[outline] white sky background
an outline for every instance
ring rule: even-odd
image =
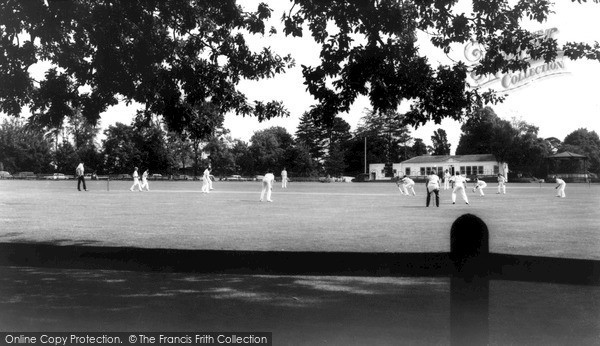
[[[570,74],[539,80],[511,92],[504,103],[491,106],[500,117],[509,121],[514,116],[540,128],[539,137],[556,137],[561,140],[569,133],[579,128],[586,128],[600,133],[600,102],[598,98],[598,82],[600,78],[600,62],[583,60],[575,61],[565,59],[566,69]],[[297,65],[283,74],[267,80],[241,82],[240,87],[250,101],[259,100],[281,100],[290,112],[290,117],[274,119],[260,123],[253,117],[244,117],[233,114],[226,115],[224,126],[231,131],[231,137],[248,141],[255,131],[274,126],[284,126],[290,134],[295,134],[299,121],[299,117],[315,103],[303,84],[301,65],[317,66],[321,47],[315,43],[307,29],[303,38],[285,37],[280,19],[284,11],[289,11],[291,1],[273,0],[242,0],[242,4],[249,10],[255,10],[259,2],[266,2],[273,9],[272,18],[266,29],[273,25],[279,33],[272,36],[248,36],[247,40],[253,50],[259,50],[267,45],[276,53],[282,55],[291,54]],[[600,39],[600,5],[591,3],[579,4],[561,0],[554,5],[555,14],[545,23],[532,23],[525,26],[532,31],[555,27],[559,29],[558,37],[559,45],[568,41],[580,41],[592,44]],[[452,120],[445,120],[439,125],[431,123],[412,131],[412,137],[423,139],[426,144],[431,144],[430,138],[436,129],[442,128],[447,132],[452,152],[456,149],[460,135],[460,123]],[[109,108],[102,116],[101,125],[105,128],[117,122],[129,124],[139,105],[126,106],[122,104]],[[340,116],[351,125],[352,130],[356,129],[359,120],[370,105],[366,97],[360,97],[348,113]],[[434,64],[438,61],[445,64],[449,63],[446,57],[430,45],[424,33],[420,41],[421,51]],[[463,56],[462,46],[448,55],[455,59]],[[467,14],[471,11],[466,3],[462,1],[461,6]],[[401,107],[400,112],[406,111],[409,107]]]
[[[569,133],[581,127],[600,133],[600,102],[598,98],[598,82],[600,78],[600,63],[586,60],[573,61],[565,59],[566,69],[570,74],[540,80],[511,92],[504,103],[492,106],[499,117],[509,120],[513,117],[519,118],[540,128],[539,136],[544,137],[556,137],[562,140]],[[260,123],[254,118],[248,117],[244,118],[232,115],[226,117],[225,127],[230,129],[232,137],[248,140],[256,130],[277,126],[285,127],[291,134],[295,133],[298,123],[298,119],[314,102],[313,98],[306,92],[301,73],[301,64],[316,66],[320,49],[305,30],[305,38],[284,37],[280,19],[283,11],[289,10],[290,1],[267,1],[273,10],[271,25],[277,28],[278,32],[276,36],[249,41],[253,44],[268,46],[280,54],[292,54],[296,61],[296,67],[275,78],[258,82],[246,82],[241,85],[249,100],[282,100],[291,113],[289,118],[272,120]],[[546,23],[531,23],[527,28],[537,30],[555,27],[559,29],[558,37],[559,45],[568,41],[579,41],[591,43],[600,40],[600,4],[574,4],[569,1],[558,1],[554,8],[556,14],[552,15]],[[429,124],[412,131],[413,138],[422,138],[427,144],[431,143],[430,138],[435,130],[441,127],[446,131],[454,154],[460,135],[460,123],[452,120],[445,120],[439,125]],[[366,108],[371,108],[367,98],[363,97],[356,101],[350,112],[341,116],[355,129]],[[446,64],[448,60],[426,42],[420,42],[423,54],[427,54],[433,64],[437,59]],[[257,4],[261,1],[243,1],[243,4]],[[462,54],[462,46],[460,52],[454,52],[449,55]]]

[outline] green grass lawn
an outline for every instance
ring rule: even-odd
[[[554,184],[508,184],[506,195],[497,195],[493,183],[487,188],[485,198],[469,191],[470,205],[465,205],[459,195],[456,206],[451,204],[450,190],[441,192],[440,208],[425,208],[425,189],[423,183],[416,186],[417,197],[401,196],[393,183],[291,183],[283,190],[277,183],[273,190],[273,203],[259,202],[261,187],[260,182],[215,182],[211,194],[201,194],[201,182],[150,181],[151,192],[129,192],[130,181],[89,181],[88,192],[77,192],[75,181],[36,181],[0,180],[0,242],[38,242],[42,243],[189,249],[390,252],[430,252],[449,251],[450,228],[455,219],[465,213],[472,213],[482,218],[489,226],[491,251],[501,253],[575,258],[600,259],[600,185],[568,184],[565,199],[555,197]]]

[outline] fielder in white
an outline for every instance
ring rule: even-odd
[[[209,193],[210,191],[210,166],[204,170],[202,179],[203,183],[201,191],[203,192],[201,193]]]
[[[398,177],[397,175],[395,182],[398,188],[398,189],[403,196],[404,194],[404,193],[402,185],[402,180],[399,175]]]
[[[466,187],[466,183],[467,179],[465,177],[461,176],[459,171],[456,171],[454,176],[451,178],[454,184],[454,187],[452,193],[452,200],[453,204],[455,204],[457,191],[460,191],[462,197],[466,204],[469,204],[467,196],[465,191]]]
[[[272,187],[275,180],[274,174],[270,173],[270,169],[269,172],[264,175],[262,182],[262,188],[260,200],[261,202],[264,200],[265,194],[266,192],[266,198],[268,202],[272,202],[271,197]]]
[[[404,188],[404,194],[409,195],[409,191],[413,193],[411,194],[414,196],[416,196],[415,189],[414,191],[415,182],[410,178],[406,176],[405,177],[401,179],[403,185],[402,186],[403,190]]]
[[[447,169],[446,169],[444,173],[443,182],[443,186],[444,190],[448,190],[449,188],[451,175]]]
[[[285,168],[285,166],[281,172],[282,182],[282,188],[287,188],[287,183],[288,179],[287,172]]]
[[[133,184],[130,189],[130,191],[133,191],[136,186],[138,187],[139,191],[142,191],[141,185],[140,184],[138,171],[138,167],[134,167],[134,171],[132,175],[133,177]]]
[[[506,179],[502,174],[498,173],[498,189],[497,194],[500,194],[501,192],[504,194],[506,194],[506,188],[505,183],[506,185]]]
[[[143,190],[145,187],[147,191],[149,191],[149,187],[148,180],[147,181],[148,175],[149,175],[148,170],[145,170],[142,175],[142,182],[140,188],[140,190]]]
[[[487,183],[485,181],[481,180],[478,179],[480,178],[476,178],[475,181],[475,187],[473,188],[473,192],[476,192],[476,190],[479,190],[480,196],[482,196],[483,198],[484,194],[483,190],[486,186],[487,188]]]
[[[208,181],[208,188],[209,190],[213,190],[213,176],[209,173],[212,171],[212,167],[209,163],[208,170],[209,168]]]
[[[554,188],[557,189],[557,193],[556,197],[566,198],[565,192],[566,182],[558,177],[559,176],[555,176],[555,180],[558,185]]]

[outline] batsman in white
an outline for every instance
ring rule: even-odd
[[[443,180],[443,186],[444,190],[448,190],[450,187],[450,178],[452,177],[447,168],[444,173]]]
[[[407,176],[405,176],[401,179],[402,183],[402,187],[404,188],[404,194],[409,195],[409,191],[413,193],[411,195],[416,196],[415,190],[414,189],[415,183],[412,179]]]
[[[498,173],[498,189],[497,194],[501,194],[500,193],[506,194],[506,186],[505,186],[507,179],[500,173]]]

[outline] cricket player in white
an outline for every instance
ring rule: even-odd
[[[210,166],[204,170],[202,179],[203,183],[201,191],[203,192],[201,193],[209,193],[210,191]]]
[[[209,163],[208,170],[209,170],[208,179],[208,188],[209,190],[213,190],[213,180],[210,173],[212,171],[212,167]]]
[[[285,166],[281,172],[282,182],[282,188],[287,188],[287,180],[288,182],[287,172],[285,168]]]
[[[506,184],[506,179],[502,174],[498,173],[498,189],[497,194],[500,194],[501,192],[504,194],[506,194],[506,189],[505,182]]]
[[[556,197],[566,198],[565,192],[566,182],[558,177],[559,176],[555,176],[556,183],[559,184],[554,188],[557,189],[557,193]]]
[[[140,184],[138,171],[138,167],[134,167],[134,171],[132,175],[133,177],[133,184],[130,189],[130,191],[133,191],[136,186],[138,187],[139,191],[142,191],[141,185]]]
[[[480,178],[476,178],[475,181],[475,187],[473,188],[473,192],[476,192],[474,191],[479,190],[480,196],[484,196],[483,188],[487,187],[487,183],[485,181],[481,180],[478,179]]]
[[[148,178],[148,170],[145,170],[142,175],[142,182],[140,188],[140,190],[143,190],[145,187],[148,192],[149,190],[149,186],[147,178]]]
[[[446,169],[444,173],[443,186],[444,190],[448,190],[449,188],[449,183],[451,176],[451,175],[447,169]]]
[[[411,191],[414,197],[415,195],[416,197],[415,189],[414,191],[415,182],[410,178],[406,176],[400,181],[402,181],[404,190],[404,194],[409,195],[409,191]]]
[[[270,169],[269,172],[263,177],[262,184],[262,188],[260,200],[262,202],[266,192],[266,197],[268,202],[272,202],[271,197],[272,187],[273,183],[275,180],[274,174],[270,173]]]
[[[435,194],[435,202],[437,207],[439,207],[439,185],[440,179],[438,175],[434,172],[432,172],[427,178],[426,188],[427,190],[426,207],[429,207],[432,192],[433,193]]]
[[[460,191],[462,197],[466,204],[469,204],[467,196],[465,191],[467,179],[465,177],[461,176],[459,171],[455,171],[455,176],[450,179],[452,179],[454,183],[454,187],[452,193],[452,201],[454,205],[456,201],[456,191]]]

